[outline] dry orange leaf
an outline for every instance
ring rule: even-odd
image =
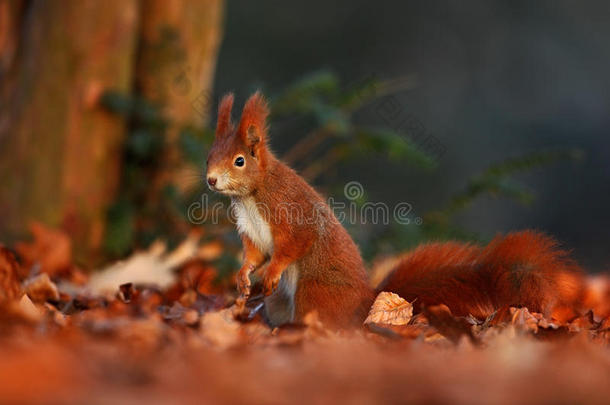
[[[221,256],[224,250],[224,248],[222,244],[219,240],[215,240],[202,245],[198,250],[197,255],[199,258],[207,261],[211,261],[215,260]]]
[[[405,325],[411,320],[413,313],[413,305],[396,294],[389,292],[381,292],[377,297],[370,311],[368,316],[364,322],[365,325],[371,323],[397,325]]]
[[[31,243],[18,243],[15,247],[18,254],[24,259],[24,270],[29,272],[32,266],[39,265],[41,272],[47,273],[52,276],[60,273],[69,271],[72,260],[72,246],[70,238],[62,231],[49,228],[37,222],[31,224],[30,229],[34,239]]]
[[[21,291],[18,273],[19,266],[12,252],[4,247],[0,246],[0,299],[14,299],[20,296]]]
[[[43,310],[36,306],[30,299],[27,294],[23,294],[23,295],[17,305],[14,307],[15,311],[25,319],[29,321],[35,322],[39,321],[43,318],[44,314]]]
[[[538,333],[538,325],[539,319],[525,307],[519,308],[511,307],[510,310],[512,317],[511,322],[513,326],[519,330],[530,331],[534,333]]]
[[[234,308],[228,308],[218,311],[205,313],[201,319],[200,331],[204,339],[213,346],[223,349],[229,348],[239,343],[241,324],[234,319]]]
[[[34,302],[43,303],[49,300],[59,300],[59,292],[56,285],[51,281],[48,274],[43,273],[24,281],[23,286],[25,292]]]
[[[464,335],[468,337],[472,343],[478,344],[478,340],[475,336],[472,330],[472,323],[470,319],[463,317],[458,317],[454,316],[449,308],[445,304],[423,307],[423,313],[429,321],[431,326],[437,329],[439,333],[446,337],[457,345],[461,340]]]

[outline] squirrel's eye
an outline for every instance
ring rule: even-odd
[[[244,166],[245,162],[244,158],[241,156],[240,156],[236,158],[235,163],[234,161],[235,166],[240,167]]]

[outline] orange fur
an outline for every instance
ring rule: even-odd
[[[595,315],[603,319],[604,319],[610,316],[610,277],[607,272],[606,274],[597,275],[588,277],[585,282],[585,290],[583,296],[583,304],[584,308],[592,310]]]
[[[243,137],[251,127],[261,132],[261,141],[265,142],[267,133],[266,121],[269,111],[267,104],[261,93],[258,91],[248,99],[243,109],[238,131]]]
[[[231,113],[234,100],[234,97],[232,93],[228,93],[230,94],[225,95],[221,101],[219,107],[218,115],[216,132],[216,136],[221,136],[228,132],[232,130]]]
[[[260,268],[265,293],[270,296],[266,303],[266,310],[270,319],[282,319],[274,323],[301,321],[308,312],[316,310],[321,320],[330,326],[343,327],[359,324],[364,318],[373,299],[372,290],[368,285],[366,271],[357,247],[324,200],[303,178],[276,158],[266,145],[267,132],[266,119],[268,112],[267,104],[260,93],[256,93],[246,102],[239,125],[235,131],[217,130],[217,135],[208,157],[208,176],[219,177],[212,189],[231,196],[234,204],[241,204],[243,210],[247,201],[254,202],[263,224],[242,224],[242,238],[244,242],[244,263],[238,274],[238,289],[246,296],[249,292],[249,273]],[[284,298],[280,281],[288,268],[297,268],[296,285],[293,292],[293,306]],[[264,245],[264,235],[268,225],[272,239],[272,249]],[[229,104],[222,101],[219,116],[226,117]],[[238,168],[235,164],[235,156],[244,158],[245,164]],[[220,124],[228,128],[225,119]],[[286,276],[285,283],[290,283]]]
[[[552,315],[554,310],[568,308],[575,310],[582,294],[582,279],[580,269],[557,244],[552,238],[534,231],[524,231],[496,237],[485,248],[456,242],[434,243],[421,246],[403,258],[397,266],[379,286],[379,290],[395,292],[410,301],[417,299],[415,306],[439,304],[445,304],[457,315],[471,315],[481,318],[489,316],[493,311],[506,306],[525,306],[532,311]]]

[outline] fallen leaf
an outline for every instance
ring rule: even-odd
[[[11,299],[18,298],[21,294],[21,288],[19,280],[19,266],[13,253],[5,247],[0,246],[0,300]]]
[[[212,241],[202,245],[198,250],[197,255],[200,259],[207,261],[213,261],[220,257],[224,250],[223,246],[221,242],[216,240],[217,241]]]
[[[199,243],[201,236],[198,232],[191,232],[181,244],[177,246],[174,250],[165,256],[164,261],[165,264],[170,267],[175,268],[181,265],[196,256],[197,251],[199,247]]]
[[[55,301],[59,300],[59,292],[56,285],[51,280],[47,273],[43,273],[25,280],[23,284],[23,288],[25,292],[34,302],[43,303],[49,300],[53,300]]]
[[[511,307],[510,310],[511,316],[512,314],[511,324],[518,330],[536,333],[538,332],[538,325],[539,319],[534,314],[530,313],[528,309],[524,307],[520,308]]]
[[[150,317],[145,319],[129,320],[123,325],[116,328],[119,339],[125,341],[132,353],[135,352],[138,354],[148,355],[153,351],[159,348],[167,331],[167,326],[157,317]]]
[[[116,292],[122,284],[132,283],[136,285],[155,285],[163,289],[168,287],[176,281],[175,269],[179,266],[193,257],[196,253],[198,237],[190,236],[171,253],[166,253],[166,245],[160,242],[153,243],[147,251],[136,253],[124,261],[119,262],[96,272],[90,278],[87,286],[93,293],[104,294]]]
[[[256,318],[264,306],[264,295],[259,294],[257,295],[252,295],[246,299],[242,297],[237,298],[234,305],[232,306],[234,318],[242,322],[249,322]]]
[[[424,324],[393,325],[386,324],[386,325],[372,323],[367,325],[369,331],[379,335],[394,339],[398,338],[415,339],[422,336],[426,338],[438,333],[434,328]]]
[[[377,297],[370,310],[368,316],[364,322],[365,325],[372,323],[380,324],[401,325],[405,325],[411,320],[413,313],[413,309],[412,304],[408,302],[396,294],[389,292],[381,292]]]
[[[43,311],[36,306],[30,299],[27,294],[23,294],[16,307],[18,313],[24,318],[29,321],[36,322],[42,319],[43,315]]]
[[[177,298],[189,290],[194,290],[201,294],[211,294],[218,291],[214,286],[214,281],[217,276],[216,270],[206,262],[198,258],[189,260],[182,264],[177,271],[178,276],[178,280],[176,284],[172,286],[168,294],[170,297]]]
[[[239,343],[240,339],[240,329],[241,325],[234,317],[232,308],[228,308],[218,311],[205,313],[201,318],[200,327],[201,334],[208,343],[221,349],[226,349]]]
[[[30,229],[33,236],[33,241],[29,243],[17,243],[15,247],[17,252],[23,260],[23,271],[27,272],[22,276],[27,277],[31,271],[32,267],[39,266],[39,270],[52,276],[57,274],[69,272],[72,261],[72,244],[70,238],[62,231],[50,228],[38,222],[35,222],[30,225]]]
[[[561,326],[560,325],[552,321],[547,320],[546,318],[543,318],[538,321],[538,325],[540,328],[549,329],[557,329]]]
[[[119,286],[118,299],[125,303],[130,303],[136,292],[136,291],[133,286],[133,283],[129,282],[131,283],[126,283]]]
[[[190,307],[197,310],[200,315],[207,312],[220,310],[222,308],[226,305],[225,299],[221,296],[217,295],[208,295],[198,294],[195,300],[190,306]]]
[[[427,343],[445,343],[445,342],[449,343],[449,339],[447,339],[447,337],[440,333],[435,333],[427,337],[423,340]],[[456,344],[462,341],[459,339],[455,342]]]
[[[455,317],[447,306],[442,304],[423,308],[423,313],[429,321],[431,326],[435,328],[444,336],[456,344],[460,341],[461,337],[465,335],[469,337],[473,343],[478,344],[478,340],[474,335],[472,331],[472,325],[465,317]]]
[[[575,319],[569,324],[569,332],[578,332],[590,330],[599,328],[602,322],[596,322],[593,313],[590,309],[586,314]]]
[[[602,321],[599,330],[602,331],[610,331],[610,317],[603,319]]]
[[[186,307],[188,307],[192,306],[195,302],[197,298],[197,292],[193,289],[188,289],[182,294],[178,300],[179,303]]]
[[[58,325],[63,327],[67,326],[68,322],[68,317],[57,309],[57,308],[52,305],[48,303],[45,303],[44,306],[45,308],[52,316],[53,321]]]
[[[172,306],[170,307],[165,306],[160,308],[159,310],[163,318],[166,320],[177,322],[181,322],[187,325],[194,325],[198,322],[199,318],[199,314],[197,310],[191,308],[187,308],[183,306],[178,302],[174,302]]]

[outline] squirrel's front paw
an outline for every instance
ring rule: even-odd
[[[237,288],[240,295],[247,298],[250,294],[251,282],[249,276],[251,271],[249,267],[242,267],[237,274],[236,280],[237,284]]]
[[[265,296],[268,296],[272,294],[277,288],[279,284],[279,282],[281,278],[281,273],[279,274],[266,274],[263,279],[263,292]]]

